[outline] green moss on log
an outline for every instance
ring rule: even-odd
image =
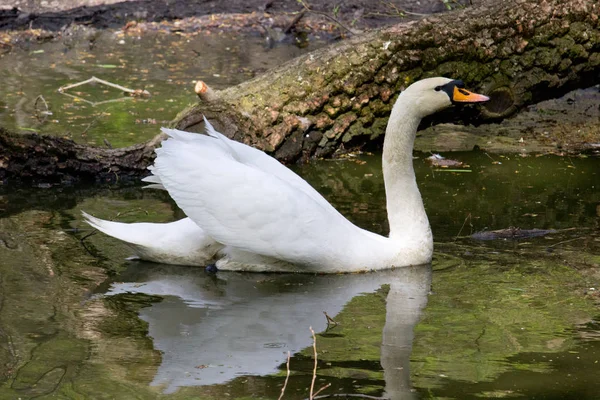
[[[238,129],[249,133],[243,140],[260,148],[274,152],[288,140],[296,129],[321,132],[322,136],[317,147],[310,152],[323,154],[345,143],[366,142],[382,134],[386,125],[377,121],[389,113],[397,92],[418,79],[431,76],[445,76],[459,78],[474,89],[489,93],[502,87],[500,105],[491,103],[480,117],[502,118],[532,102],[556,95],[598,72],[598,55],[600,51],[600,34],[598,30],[599,5],[581,0],[536,2],[513,0],[502,2],[487,2],[479,7],[431,17],[407,24],[400,24],[386,30],[364,34],[334,46],[301,57],[274,71],[238,86],[220,92],[221,97],[238,115],[230,119],[240,122]],[[188,111],[194,113],[213,106],[209,104]],[[306,147],[295,144],[299,156]]]

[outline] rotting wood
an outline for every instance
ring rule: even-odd
[[[298,58],[257,78],[214,94],[210,101],[202,101],[181,112],[173,124],[178,129],[201,131],[203,115],[212,121],[216,128],[228,136],[266,151],[285,162],[332,155],[337,149],[360,146],[379,139],[384,132],[390,110],[399,91],[413,81],[430,76],[445,76],[463,79],[470,88],[491,95],[492,99],[486,106],[457,114],[466,121],[500,120],[529,104],[560,95],[575,88],[587,87],[600,82],[600,59],[599,4],[585,0],[507,0],[500,2],[488,0],[475,7],[434,16],[361,35]],[[0,131],[0,180],[15,178],[84,180],[145,174],[145,167],[153,160],[152,149],[161,141],[161,135],[146,143],[122,149],[99,149],[76,144],[64,139],[39,137],[34,134],[19,135]],[[440,118],[447,119],[451,114],[445,113]]]

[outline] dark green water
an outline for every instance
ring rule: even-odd
[[[132,187],[0,188],[0,399],[221,399],[278,398],[285,379],[287,350],[291,352],[291,373],[284,399],[308,399],[314,359],[310,326],[316,331],[318,358],[316,389],[331,383],[321,394],[348,393],[403,399],[455,398],[596,399],[600,390],[600,255],[600,158],[542,156],[526,158],[471,152],[446,155],[469,164],[465,172],[450,172],[431,168],[420,153],[414,163],[437,245],[433,266],[359,275],[318,276],[223,273],[212,275],[199,269],[123,261],[128,249],[100,233],[79,241],[89,233],[78,214],[81,209],[100,217],[128,221],[168,221],[181,216],[165,193]],[[356,224],[382,234],[387,230],[379,155],[367,155],[340,161],[322,161],[296,169]],[[558,230],[549,235],[518,240],[475,241],[468,237],[472,232],[512,227]],[[339,324],[328,328],[323,310]]]
[[[194,90],[195,80],[203,80],[216,90],[235,85],[301,54],[323,45],[323,41],[311,40],[300,48],[289,44],[266,47],[264,38],[236,36],[230,34],[168,35],[158,32],[139,37],[107,31],[95,36],[92,47],[89,40],[75,39],[67,36],[61,40],[42,44],[23,44],[10,53],[0,56],[0,71],[2,78],[0,89],[0,125],[15,131],[30,131],[71,138],[77,142],[105,146],[105,140],[114,147],[128,146],[154,137],[161,126],[165,126],[182,110],[197,99]],[[120,90],[97,84],[89,84],[72,88],[60,94],[58,88],[87,80],[93,76],[132,89],[147,89],[152,95],[148,98],[135,98],[124,96]]]

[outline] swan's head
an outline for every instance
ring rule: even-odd
[[[434,78],[429,78],[418,81],[409,86],[406,90],[401,93],[402,98],[410,98],[415,108],[415,112],[422,118],[446,108],[454,104],[463,104],[483,102],[488,101],[489,97],[467,91],[463,82],[459,80],[454,80],[447,78],[438,77]]]

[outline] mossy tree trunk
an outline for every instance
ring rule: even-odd
[[[577,87],[587,87],[600,82],[600,37],[598,17],[600,10],[598,3],[585,0],[551,0],[545,1],[506,0],[490,1],[473,8],[438,15],[352,38],[343,42],[301,57],[260,77],[217,93],[221,101],[200,103],[183,112],[177,122],[177,128],[193,130],[203,114],[215,122],[216,127],[229,136],[270,152],[283,161],[292,161],[302,157],[329,155],[341,146],[360,145],[383,135],[389,113],[397,95],[404,87],[419,79],[432,76],[444,76],[464,80],[468,87],[490,95],[492,100],[482,108],[479,115],[464,114],[467,119],[498,120],[510,115],[526,105],[563,94]]]
[[[578,87],[587,87],[600,82],[600,54],[599,3],[587,0],[487,0],[471,8],[437,15],[358,36],[298,58],[257,78],[217,93],[210,101],[203,101],[185,110],[176,118],[175,127],[200,132],[204,114],[226,135],[266,151],[285,162],[330,155],[339,148],[360,146],[383,135],[389,112],[398,93],[413,81],[430,76],[445,76],[464,80],[469,88],[491,95],[492,100],[475,112],[461,113],[461,118],[472,121],[498,120],[510,115],[526,105],[557,96]],[[78,163],[89,166],[91,156],[100,180],[141,173],[151,160],[151,150],[160,140],[159,136],[149,143],[117,150],[91,148],[56,140],[52,145],[77,151],[54,151],[53,162],[66,167],[52,169],[31,159],[46,154],[31,150],[31,146],[40,146],[31,134],[21,136],[12,134],[9,149],[0,141],[0,178],[49,175],[50,169],[59,177],[70,176],[81,178]]]

